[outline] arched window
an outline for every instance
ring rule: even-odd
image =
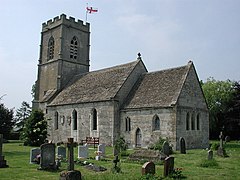
[[[198,113],[197,116],[197,130],[200,130],[200,113]]]
[[[195,113],[193,111],[191,118],[191,129],[194,130],[195,130]]]
[[[127,132],[131,131],[131,119],[128,117],[126,117],[125,120],[125,127],[126,131],[129,131]]]
[[[52,37],[50,37],[48,44],[48,60],[50,60],[54,58],[54,38]]]
[[[186,119],[186,130],[189,130],[191,128],[189,127],[190,121],[190,117],[189,112],[187,112]]]
[[[56,131],[58,128],[58,121],[59,117],[57,116],[59,116],[57,111],[56,110],[54,117],[55,115],[54,120],[54,127]]]
[[[75,110],[74,109],[72,114],[73,120],[73,130],[77,130],[77,111]]]
[[[73,59],[77,59],[78,51],[78,42],[76,37],[74,36],[71,41],[70,46],[70,58]]]
[[[92,111],[92,118],[93,126],[93,130],[97,130],[97,110],[94,108]]]
[[[153,127],[153,131],[160,130],[160,120],[158,116],[156,114],[153,118],[153,124],[152,122]]]

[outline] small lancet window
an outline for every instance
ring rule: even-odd
[[[186,130],[187,130],[191,129],[189,127],[190,121],[190,117],[189,112],[187,112],[186,119]]]
[[[191,122],[191,129],[194,130],[195,130],[195,113],[192,113]]]
[[[71,41],[70,46],[70,58],[73,59],[77,59],[78,51],[78,42],[76,37],[74,36]]]
[[[126,117],[125,120],[125,129],[127,132],[131,131],[131,119],[128,117]]]
[[[198,113],[197,116],[197,130],[200,130],[200,113]]]
[[[55,113],[54,122],[54,127],[56,131],[58,128],[58,122],[59,116],[57,110]]]
[[[160,130],[160,120],[158,116],[156,114],[153,118],[153,131]]]
[[[93,126],[93,130],[97,130],[97,110],[94,108],[92,111],[92,118]]]
[[[74,109],[72,114],[73,120],[73,130],[77,130],[77,111],[75,110]]]
[[[48,44],[48,60],[50,60],[54,58],[54,38],[52,37],[50,37]]]

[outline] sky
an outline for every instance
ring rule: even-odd
[[[142,54],[142,59],[146,66],[149,72],[180,66],[186,65],[190,59],[193,61],[200,80],[206,81],[210,76],[218,80],[225,80],[240,81],[240,13],[239,9],[240,5],[240,0],[33,0],[0,0],[0,92],[1,102],[8,108],[18,109],[23,101],[27,101],[30,105],[32,100],[31,89],[37,78],[37,64],[38,64],[42,23],[62,14],[86,21],[86,6],[92,7],[98,9],[98,13],[88,14],[87,20],[90,24],[91,33],[90,68],[91,71],[126,63],[136,60],[139,52]]]

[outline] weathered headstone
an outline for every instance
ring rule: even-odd
[[[43,170],[56,170],[57,168],[55,160],[55,144],[51,143],[45,143],[40,146],[41,153],[40,162],[40,168],[38,169]]]
[[[3,154],[2,156],[3,149],[2,151],[3,147],[3,134],[0,134],[0,168],[3,168],[8,167],[6,160],[5,161]]]
[[[170,154],[170,147],[168,142],[166,141],[165,140],[162,146],[162,152],[167,156],[171,155]]]
[[[33,164],[39,164],[39,160],[40,156],[41,153],[40,148],[32,148],[30,152],[30,163]]]
[[[225,144],[228,142],[230,142],[230,136],[226,136],[225,139]]]
[[[186,146],[185,139],[182,137],[181,136],[179,141],[180,143],[180,153],[182,154],[186,154]]]
[[[58,146],[57,149],[57,157],[60,158],[66,158],[66,147],[60,146]]]
[[[98,146],[98,151],[100,151],[102,156],[105,156],[105,144],[101,144],[99,145]]]
[[[220,146],[219,146],[217,151],[217,155],[223,157],[227,157],[225,150],[223,146],[223,141],[224,137],[222,132],[221,131],[219,136],[220,142]]]
[[[86,158],[87,159],[89,155],[88,146],[78,146],[78,158]]]
[[[213,158],[213,152],[214,151],[210,150],[208,152],[208,160],[214,159]]]
[[[167,157],[164,161],[164,177],[166,177],[171,174],[173,173],[174,169],[174,157]]]
[[[81,180],[81,172],[77,170],[74,170],[74,148],[76,145],[76,143],[74,143],[74,139],[72,138],[68,138],[68,141],[66,145],[67,145],[68,151],[68,171],[62,171],[60,174],[60,180]]]
[[[142,175],[151,174],[153,174],[154,176],[155,172],[155,164],[152,162],[146,162],[142,167]]]

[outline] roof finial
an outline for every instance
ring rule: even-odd
[[[143,59],[141,57],[141,53],[140,52],[136,55],[138,55],[138,58],[136,59],[140,60]]]

